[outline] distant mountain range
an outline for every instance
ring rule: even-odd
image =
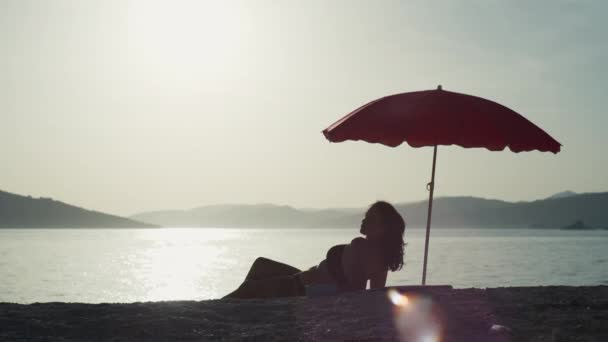
[[[584,223],[584,227],[597,228],[608,228],[608,192],[579,194],[569,191],[556,194],[545,199],[528,202],[510,202],[472,197],[445,197],[435,199],[433,206],[433,227],[455,228],[459,227],[482,228],[564,228],[578,222]],[[358,227],[366,208],[352,209],[298,209],[291,207],[265,204],[263,205],[220,205],[206,206],[188,210],[174,210],[150,212],[133,215],[132,219],[168,227],[218,227],[261,228],[294,228],[301,227],[324,228],[347,228]],[[424,227],[426,223],[427,201],[395,205],[405,218],[409,227]]]
[[[29,196],[22,196],[6,192],[0,191],[0,228],[151,228],[159,226],[153,224],[138,222],[134,220],[117,216],[105,214],[100,212],[87,210],[48,198],[33,198]]]
[[[268,204],[260,205],[214,205],[201,207],[189,210],[173,210],[142,213],[130,217],[134,219],[157,224],[167,227],[210,227],[225,228],[234,227],[257,228],[272,228],[343,227],[352,227],[353,222],[361,219],[360,215],[361,209],[298,209],[288,206],[283,206]]]
[[[0,191],[0,228],[148,228],[161,226],[170,227],[262,228],[357,228],[367,208],[298,209],[293,207],[269,204],[247,205],[215,205],[196,208],[189,210],[172,210],[141,213],[126,218],[84,209],[48,198],[34,198]],[[433,227],[454,228],[535,228],[608,229],[608,192],[579,194],[569,191],[565,191],[544,199],[528,202],[510,202],[472,197],[450,197],[436,198],[433,207]],[[427,201],[418,202],[395,205],[410,227],[424,227],[426,223]]]

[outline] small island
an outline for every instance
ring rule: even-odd
[[[594,228],[587,225],[581,220],[578,220],[573,223],[569,225],[562,227],[563,230],[593,230]]]

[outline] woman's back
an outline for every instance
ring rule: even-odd
[[[348,282],[353,289],[365,289],[369,279],[371,288],[382,287],[385,285],[383,281],[378,281],[381,277],[385,280],[388,269],[383,260],[382,250],[373,244],[367,239],[359,237],[352,240],[350,244],[345,247],[342,257],[342,267]]]

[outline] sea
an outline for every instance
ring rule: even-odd
[[[323,259],[328,248],[336,244],[347,243],[359,234],[355,229],[266,229],[163,228],[159,229],[0,229],[0,302],[32,303],[37,302],[72,302],[99,303],[217,299],[235,289],[242,281],[255,258],[263,256],[306,270]],[[571,231],[543,229],[444,229],[431,230],[427,284],[451,285],[455,288],[554,285],[608,285],[608,230]],[[408,228],[405,233],[406,247],[405,265],[401,271],[389,273],[387,285],[417,285],[421,283],[425,230]]]

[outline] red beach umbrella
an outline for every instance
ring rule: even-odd
[[[500,151],[508,147],[512,152],[535,151],[558,153],[562,145],[540,128],[516,112],[495,102],[478,97],[444,90],[440,86],[435,90],[429,90],[405,93],[388,96],[369,102],[345,116],[322,132],[330,142],[342,142],[348,140],[361,140],[371,143],[378,143],[392,147],[396,147],[405,142],[412,147],[434,146],[431,180],[428,184],[429,198],[422,281],[425,286],[430,227],[431,219],[437,149],[438,145],[456,145],[466,148],[486,148],[491,151]]]

